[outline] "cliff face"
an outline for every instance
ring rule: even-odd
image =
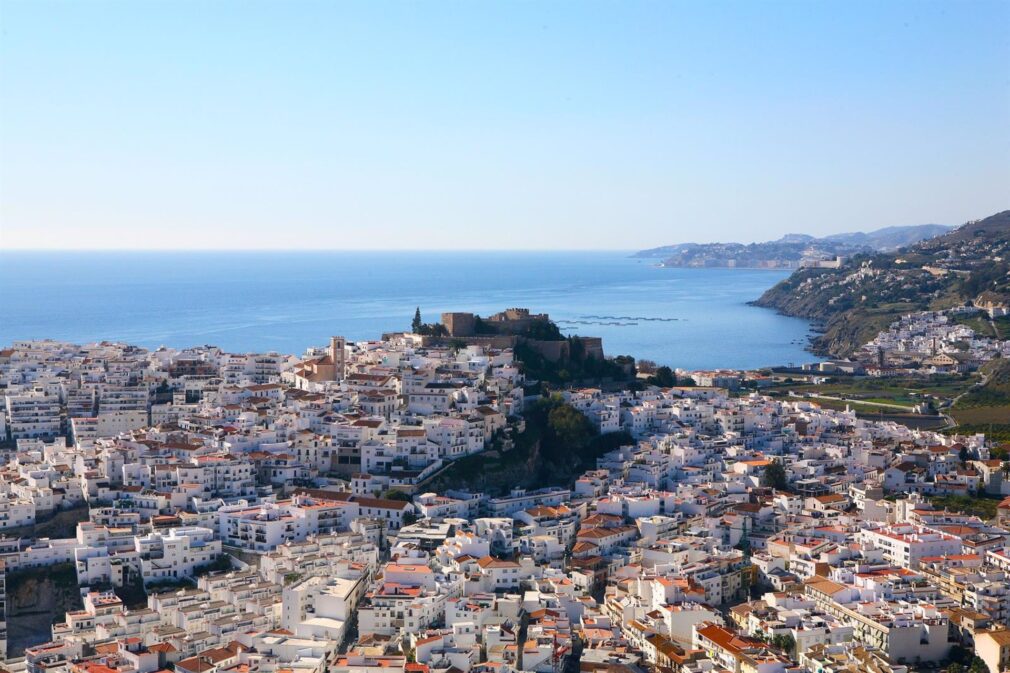
[[[820,355],[848,356],[901,315],[920,310],[937,310],[970,301],[982,291],[1004,291],[1010,287],[1010,211],[1005,211],[979,221],[971,222],[947,234],[886,254],[858,255],[837,269],[801,269],[764,293],[754,304],[813,321],[821,327],[822,333],[812,341],[812,350]]]
[[[543,398],[525,410],[521,432],[518,426],[510,426],[507,440],[497,439],[490,450],[457,459],[447,469],[424,484],[423,489],[441,492],[450,489],[480,491],[493,495],[503,495],[515,488],[537,488],[571,483],[584,471],[595,467],[597,458],[607,452],[635,442],[627,433],[617,432],[600,435],[591,421],[573,407],[554,396]]]
[[[74,569],[71,564],[60,564],[52,567],[11,572],[7,577],[7,595],[8,657],[18,656],[27,647],[48,641],[51,637],[51,626],[54,621],[61,621],[66,611],[78,610],[83,607]]]

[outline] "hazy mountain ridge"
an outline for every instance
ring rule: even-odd
[[[932,224],[896,226],[882,228],[871,232],[860,232],[837,234],[824,237],[824,239],[852,245],[865,245],[882,252],[893,251],[906,246],[950,232],[954,227],[948,225]]]
[[[806,262],[852,256],[857,254],[892,250],[950,231],[950,226],[929,224],[898,227],[888,227],[874,231],[836,234],[820,238],[804,234],[788,234],[777,240],[760,243],[712,243],[708,244],[690,243],[663,246],[637,252],[634,257],[663,259],[663,266],[680,267],[750,267],[797,268]]]
[[[945,308],[969,301],[985,290],[1006,294],[1010,288],[1010,214],[1009,210],[964,225],[945,234],[917,242],[893,252],[856,255],[836,269],[800,269],[764,293],[754,304],[776,309],[785,314],[807,318],[820,324],[824,331],[811,345],[817,353],[846,356],[900,316],[914,311]]]

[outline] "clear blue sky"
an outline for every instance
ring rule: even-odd
[[[626,2],[88,2],[0,1],[0,248],[637,248],[690,240],[766,240],[792,231],[819,234],[930,222],[954,224],[1010,207],[1010,2]]]

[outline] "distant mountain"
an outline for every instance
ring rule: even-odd
[[[788,234],[775,241],[748,244],[734,243],[714,243],[708,244],[688,243],[658,247],[638,252],[635,257],[661,259],[664,266],[679,267],[741,267],[796,268],[813,265],[820,261],[875,252],[890,251],[950,231],[948,226],[931,224],[899,227],[889,227],[871,232],[860,232],[839,234],[818,238],[804,234]]]
[[[820,324],[824,331],[813,342],[814,352],[839,356],[849,355],[902,315],[919,310],[938,310],[967,302],[986,291],[1001,295],[1010,292],[1010,215],[1009,210],[964,225],[947,233],[922,240],[894,251],[855,255],[836,269],[814,268],[800,269],[764,293],[754,304],[776,309],[785,314],[807,318]]]
[[[879,251],[892,251],[937,236],[947,233],[954,227],[937,224],[886,227],[867,233],[860,232],[830,235],[823,239],[856,246],[867,246]]]

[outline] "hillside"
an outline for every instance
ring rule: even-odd
[[[949,227],[933,224],[902,227],[890,227],[871,232],[844,233],[818,238],[803,234],[789,234],[775,241],[748,244],[734,243],[714,243],[708,244],[688,243],[658,247],[638,252],[635,257],[661,259],[664,266],[677,267],[751,267],[798,268],[805,262],[893,250],[949,231]]]
[[[992,410],[996,412],[1001,422],[1010,422],[1010,362],[1004,359],[998,359],[987,363],[979,370],[984,383],[970,390],[960,397],[954,407],[957,411],[968,410]]]
[[[634,443],[633,438],[625,432],[599,433],[595,425],[582,413],[555,394],[541,398],[524,409],[522,423],[510,427],[505,440],[499,438],[490,450],[455,460],[448,467],[425,484],[425,489],[439,491],[460,488],[503,496],[515,487],[532,488],[571,483],[584,471],[595,467],[597,458],[614,449]]]
[[[812,347],[815,352],[826,355],[847,356],[900,316],[913,311],[945,308],[969,301],[985,290],[1003,294],[1010,289],[1010,266],[1006,258],[1010,250],[1010,211],[1004,211],[984,219],[968,223],[944,235],[919,242],[895,252],[856,255],[837,269],[801,269],[763,294],[754,304],[815,321],[824,332],[814,340]]]
[[[1010,441],[1010,361],[1002,359],[991,361],[980,369],[981,383],[959,397],[949,413],[958,423],[958,430],[966,433],[985,432],[990,438],[1005,442]]]

